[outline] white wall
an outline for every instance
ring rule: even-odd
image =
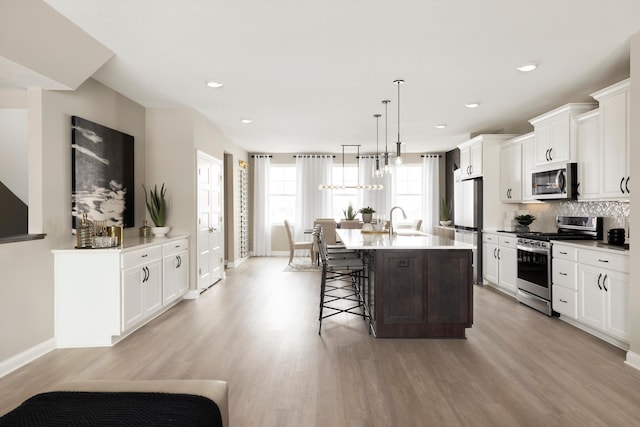
[[[30,211],[30,231],[35,232],[41,231],[47,234],[46,239],[0,245],[0,362],[53,338],[53,260],[52,249],[72,246],[74,242],[71,232],[71,115],[76,115],[135,136],[135,152],[136,188],[140,188],[144,176],[145,124],[144,108],[93,80],[89,80],[74,92],[30,91],[28,104],[29,118],[29,206],[39,211],[34,214],[35,218],[42,218],[42,224],[32,224]],[[140,224],[144,213],[142,200],[137,196],[136,205],[136,224]]]
[[[28,205],[27,154],[28,141],[27,126],[27,109],[4,109],[0,108],[0,181],[5,185],[24,203]]]

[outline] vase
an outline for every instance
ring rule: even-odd
[[[515,231],[521,233],[526,233],[530,231],[529,227],[528,225],[518,224],[515,227]]]
[[[155,237],[164,237],[170,231],[170,227],[166,226],[162,227],[151,227],[151,230]]]
[[[371,213],[362,213],[362,219],[364,223],[371,223],[373,214]]]
[[[451,225],[452,221],[450,220],[442,220],[441,222],[440,220],[440,225],[443,226],[447,226]]]

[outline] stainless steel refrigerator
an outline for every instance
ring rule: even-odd
[[[473,244],[476,248],[474,251],[473,262],[473,275],[475,283],[482,283],[482,240],[481,236],[482,224],[482,178],[463,180],[461,170],[458,169],[454,171],[454,223],[456,235],[455,239]]]

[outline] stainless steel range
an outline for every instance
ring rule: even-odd
[[[601,240],[603,235],[602,217],[566,216],[556,216],[557,233],[517,233],[517,297],[518,301],[550,316],[554,314],[551,303],[552,281],[552,258],[551,254],[552,240]]]

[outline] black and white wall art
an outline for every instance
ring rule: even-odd
[[[134,227],[134,137],[78,117],[72,115],[72,227],[75,233],[76,223],[86,213],[90,220],[105,220],[107,226],[112,225],[128,227]]]

